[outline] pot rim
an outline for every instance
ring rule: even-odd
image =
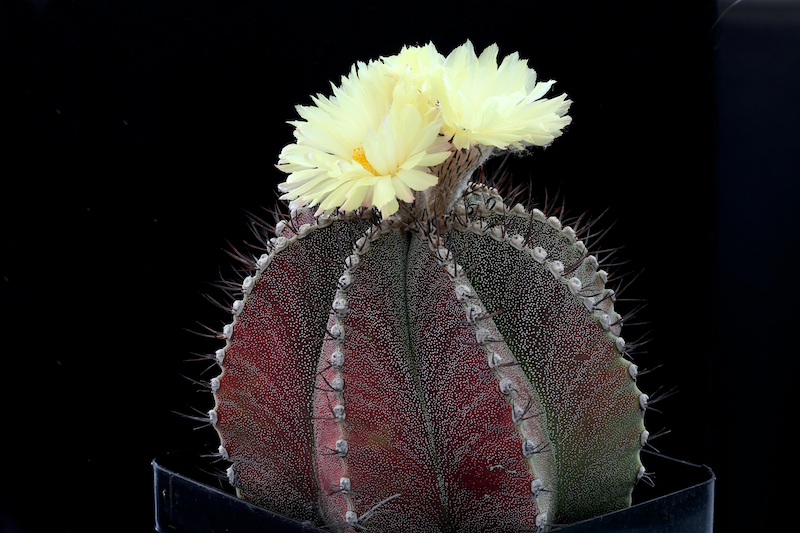
[[[198,467],[203,450],[191,449],[164,453],[151,461],[154,475],[155,529],[159,532],[171,532],[200,533],[270,531],[313,533],[330,533],[307,522],[302,522],[254,505],[238,498],[229,490],[225,490],[224,473],[214,474],[209,471],[213,466]],[[711,533],[713,529],[713,514],[715,474],[708,466],[691,463],[648,450],[642,450],[643,462],[656,473],[654,488],[643,484],[634,491],[635,501],[631,507],[558,528],[558,532],[571,533],[602,532],[606,533],[638,531],[650,533]],[[212,486],[215,480],[219,483],[219,487]]]

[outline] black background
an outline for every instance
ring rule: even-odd
[[[672,430],[652,443],[667,455],[711,466],[717,474],[717,531],[768,530],[786,513],[794,456],[791,450],[797,351],[789,342],[797,323],[794,267],[797,263],[798,214],[797,93],[799,11],[795,2],[741,2],[714,23],[731,1],[716,6],[712,0],[577,2],[334,3],[182,0],[1,0],[0,9],[0,121],[2,252],[0,263],[4,459],[0,521],[4,532],[152,530],[151,458],[163,452],[214,441],[213,431],[176,414],[208,410],[212,400],[184,375],[199,380],[205,365],[185,362],[196,352],[212,353],[220,343],[188,332],[221,327],[227,318],[202,297],[218,294],[209,283],[235,274],[223,248],[249,238],[246,213],[274,205],[274,186],[284,176],[271,166],[290,137],[294,108],[348,71],[352,62],[396,53],[403,45],[433,42],[445,53],[470,38],[478,50],[497,41],[502,55],[518,50],[539,73],[573,98],[573,125],[551,147],[512,163],[517,182],[532,180],[534,196],[560,191],[572,216],[587,211],[616,224],[605,243],[625,246],[616,256],[631,263],[611,269],[612,276],[643,271],[625,296],[648,299],[649,305],[637,318],[649,323],[623,330],[629,340],[645,334],[652,340],[636,363],[656,370],[640,379],[645,392],[678,390],[647,415],[649,431]]]

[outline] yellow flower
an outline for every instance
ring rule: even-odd
[[[396,76],[408,70],[411,70],[413,83],[421,93],[425,95],[433,106],[437,105],[438,96],[433,93],[433,85],[430,77],[441,76],[441,69],[444,64],[445,57],[439,53],[432,42],[424,46],[404,46],[399,54],[387,57],[382,57],[381,60]]]
[[[498,48],[496,44],[488,47],[477,57],[470,41],[449,53],[445,60],[439,77],[433,78],[437,85],[434,91],[442,110],[443,130],[457,149],[469,148],[479,144],[504,149],[512,148],[520,149],[527,145],[546,145],[561,135],[561,130],[572,121],[566,114],[571,103],[564,94],[551,99],[543,98],[554,82],[536,82],[536,74],[516,52],[505,57],[498,68],[497,61]]]
[[[385,218],[399,211],[399,200],[410,203],[420,196],[414,193],[434,187],[442,176],[441,188],[453,189],[453,194],[438,190],[431,198],[447,198],[458,195],[476,167],[498,150],[521,149],[529,145],[548,145],[572,119],[566,114],[571,104],[564,93],[551,99],[544,97],[554,82],[537,82],[536,74],[516,53],[506,56],[498,67],[498,45],[488,46],[478,58],[469,40],[445,57],[432,45],[405,47],[396,55],[354,65],[330,97],[319,95],[312,97],[314,105],[296,107],[302,120],[294,121],[296,142],[283,148],[277,167],[290,175],[279,187],[293,208],[305,205],[318,206],[317,213],[375,206]],[[476,151],[482,156],[473,165],[432,168],[446,161],[453,149],[461,151],[461,158]]]
[[[380,62],[354,65],[339,87],[333,86],[333,96],[329,98],[319,95],[312,98],[315,106],[298,106],[297,111],[304,120],[290,122],[295,128],[296,143],[288,145],[282,150],[277,167],[290,175],[278,188],[285,193],[281,198],[291,200],[291,207],[319,205],[317,214],[338,209],[345,211],[364,206],[375,206],[385,219],[399,209],[398,199],[408,202],[414,201],[413,191],[424,190],[436,184],[439,179],[428,172],[428,168],[442,163],[450,154],[450,145],[440,134],[442,123],[440,112],[414,85],[414,73],[409,69],[391,70]]]

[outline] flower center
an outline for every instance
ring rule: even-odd
[[[353,149],[353,161],[360,163],[363,167],[374,175],[378,175],[377,171],[374,168],[369,162],[366,157],[365,152],[362,145]]]

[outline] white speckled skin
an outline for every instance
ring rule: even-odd
[[[241,497],[302,520],[309,519],[342,531],[423,532],[536,531],[629,505],[632,488],[643,471],[638,452],[647,440],[642,418],[648,399],[636,387],[637,368],[623,358],[626,346],[605,273],[572,228],[538,210],[508,209],[494,189],[472,184],[450,215],[412,225],[392,219],[380,223],[366,212],[315,218],[305,209],[279,225],[280,234],[271,240],[271,251],[254,262],[222,336],[226,344],[214,356],[223,371],[213,384],[216,404],[211,417],[231,466],[228,475]]]

